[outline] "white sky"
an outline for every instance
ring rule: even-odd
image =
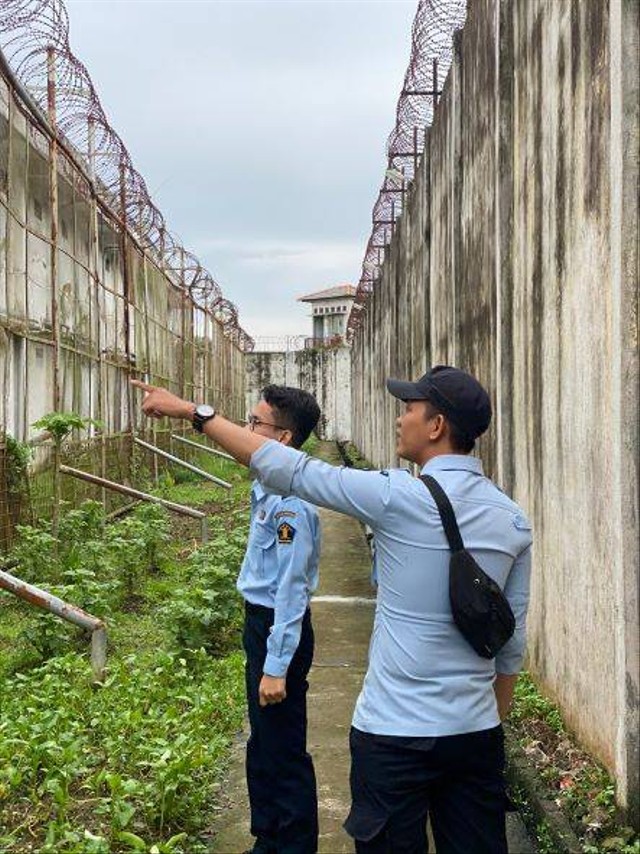
[[[309,308],[296,303],[295,297],[340,283],[356,283],[371,224],[371,212],[384,171],[386,139],[395,122],[395,107],[410,54],[410,29],[418,2],[357,0],[232,0],[68,0],[71,48],[89,70],[109,120],[123,140],[169,227],[212,273],[227,297],[237,304],[242,325],[252,336],[310,334]]]

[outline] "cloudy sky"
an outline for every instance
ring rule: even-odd
[[[295,297],[339,283],[357,281],[371,222],[371,210],[383,175],[385,142],[394,122],[395,106],[409,57],[411,25],[417,4],[415,0],[382,2],[370,0],[255,0],[67,0],[72,51],[89,69],[110,122],[123,139],[169,227],[198,256],[239,309],[242,326],[255,337],[310,333],[308,308],[297,303]]]

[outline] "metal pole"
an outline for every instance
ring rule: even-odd
[[[136,437],[134,442],[152,452],[169,460],[174,463],[192,471],[209,480],[228,489],[231,489],[231,484],[171,454]]]
[[[187,397],[186,385],[187,381],[186,376],[186,313],[187,297],[185,279],[185,270],[184,249],[181,245],[180,252],[181,263],[180,272],[181,312],[181,354],[180,377],[180,395],[183,399]]]
[[[91,661],[95,681],[103,682],[106,657],[106,646],[107,638],[105,625],[103,621],[77,607],[42,589],[28,583],[0,569],[0,588],[4,589],[21,599],[39,608],[50,612],[64,620],[92,633],[91,648]]]
[[[57,263],[58,221],[58,176],[57,153],[56,96],[56,80],[55,53],[53,47],[47,47],[47,94],[48,118],[53,131],[49,146],[49,196],[51,212],[51,225],[50,229],[51,243],[50,265],[52,339],[54,359],[53,370],[53,408],[56,412],[61,407],[60,390],[60,347]]]
[[[92,632],[91,643],[91,663],[95,682],[104,682],[104,675],[106,660],[107,634],[105,626],[99,626]]]
[[[194,509],[138,490],[124,485],[113,482],[92,474],[63,465],[60,465],[60,472],[89,482],[138,499],[160,504],[177,513],[201,520],[207,517],[205,513]]]
[[[226,453],[182,437],[176,434],[172,434],[171,438],[204,451],[232,461],[237,462],[234,457]]]
[[[90,189],[91,233],[94,299],[94,308],[96,315],[95,327],[97,340],[96,348],[98,353],[97,384],[97,418],[103,422],[104,427],[100,432],[100,475],[105,478],[107,471],[107,446],[106,437],[108,426],[106,400],[106,367],[104,359],[104,349],[107,339],[107,335],[103,333],[102,327],[103,319],[101,309],[102,304],[101,275],[101,262],[99,238],[99,217],[95,186],[96,174],[95,129],[94,118],[88,117],[88,159],[91,184]],[[107,505],[106,489],[101,490],[101,500],[105,510]],[[92,418],[95,412],[91,412]]]
[[[132,318],[133,309],[132,304],[133,297],[132,293],[127,236],[129,227],[127,212],[127,191],[125,162],[121,159],[119,167],[120,185],[121,226],[120,235],[120,248],[123,292],[124,352],[126,361],[125,376],[126,387],[125,392],[127,411],[127,424],[125,428],[123,437],[127,447],[127,475],[129,479],[135,470],[134,457],[134,450],[132,441],[134,430],[134,404],[133,389],[130,382],[132,374],[131,348]]]
[[[142,256],[143,278],[143,293],[144,303],[141,309],[142,321],[144,325],[144,335],[146,355],[145,356],[145,373],[147,382],[152,382],[152,375],[150,335],[149,305],[150,305],[148,274],[148,259],[146,253]],[[153,477],[157,486],[159,477],[157,456],[153,456]],[[157,442],[156,423],[155,419],[152,419],[152,436],[154,444]],[[142,225],[140,225],[140,230],[142,233]]]

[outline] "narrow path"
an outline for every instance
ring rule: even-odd
[[[314,759],[317,776],[320,818],[319,854],[346,854],[354,850],[352,842],[341,827],[350,804],[348,735],[353,708],[364,675],[374,610],[374,594],[369,582],[370,562],[368,549],[361,526],[354,520],[334,512],[320,509],[323,537],[319,588],[311,605],[316,641],[314,664],[310,673],[309,710],[309,749]],[[234,746],[230,759],[228,775],[220,794],[219,816],[212,829],[211,854],[238,854],[251,847],[252,839],[248,830],[248,806],[244,776],[244,747],[246,734]],[[518,817],[509,817],[510,854],[529,854],[534,851]],[[339,465],[340,459],[333,443],[323,443],[318,450],[320,457]]]

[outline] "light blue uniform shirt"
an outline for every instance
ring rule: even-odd
[[[251,470],[269,489],[343,512],[369,525],[374,533],[378,590],[368,669],[354,712],[353,725],[362,731],[385,735],[410,736],[446,736],[492,728],[500,723],[493,685],[496,672],[515,675],[521,668],[525,645],[525,625],[529,594],[531,538],[531,525],[518,506],[483,475],[480,459],[463,455],[441,455],[428,462],[421,471],[435,477],[447,493],[454,508],[464,543],[482,568],[503,588],[516,618],[516,632],[493,661],[478,656],[454,624],[449,601],[449,549],[435,502],[423,483],[405,470],[365,471],[332,466],[270,440],[252,455]]]
[[[317,587],[320,544],[320,526],[316,508],[298,498],[266,493],[262,486],[256,480],[251,490],[251,520],[247,548],[237,583],[237,588],[245,600],[251,603],[274,609],[274,623],[267,641],[267,652],[263,672],[274,677],[284,677],[299,643],[303,616],[309,604],[310,595]]]

